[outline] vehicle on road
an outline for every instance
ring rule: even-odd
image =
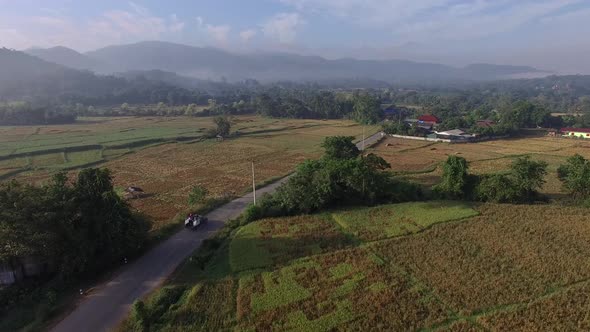
[[[196,214],[189,214],[189,215],[185,220],[184,224],[185,228],[188,228],[192,230],[196,230],[200,225],[205,223],[209,220],[208,219],[207,217]]]

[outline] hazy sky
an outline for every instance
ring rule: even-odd
[[[116,0],[0,0],[0,46],[20,49],[61,45],[84,51],[95,49],[108,45],[150,40],[163,40],[201,46],[213,46],[235,51],[270,50],[322,55],[330,58],[345,57],[368,58],[400,58],[460,65],[477,62],[533,65],[545,69],[576,73],[590,73],[590,0],[165,0],[136,0],[131,2]]]

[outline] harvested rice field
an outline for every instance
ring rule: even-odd
[[[206,130],[214,127],[212,117],[151,117],[83,118],[78,124],[50,126],[0,127],[0,179],[17,178],[28,182],[42,183],[58,170],[76,170],[85,167],[109,167],[117,187],[138,186],[146,191],[146,198],[128,200],[133,207],[153,220],[155,231],[169,224],[177,214],[186,210],[188,193],[193,185],[204,185],[213,197],[232,197],[241,194],[251,186],[251,161],[255,162],[257,183],[261,183],[289,174],[297,165],[306,159],[319,157],[322,152],[320,145],[325,137],[339,135],[362,137],[363,128],[352,121],[340,120],[302,120],[272,119],[253,116],[234,116],[232,120],[232,130],[236,136],[221,142],[202,138]],[[366,127],[366,134],[378,131],[378,127]]]
[[[339,210],[314,215],[265,219],[241,227],[222,243],[205,264],[198,257],[198,252],[179,269],[164,288],[146,300],[145,312],[151,331],[230,329],[244,331],[292,330],[299,331],[357,331],[380,330],[403,331],[493,331],[587,330],[590,325],[587,314],[590,303],[590,218],[585,209],[552,205],[539,206],[482,204],[472,206],[457,202],[434,201],[388,205],[370,208]],[[120,327],[124,330],[137,323],[133,315]]]
[[[533,159],[545,161],[549,164],[547,182],[542,191],[550,196],[557,197],[563,194],[560,183],[557,178],[557,169],[559,165],[564,163],[567,158],[577,153],[590,159],[590,142],[556,137],[531,137],[515,138],[464,144],[436,143],[410,140],[388,137],[370,150],[385,159],[392,165],[393,171],[404,176],[409,179],[428,186],[434,185],[439,181],[442,171],[440,166],[449,155],[455,155],[463,157],[469,162],[470,172],[477,174],[485,174],[502,172],[508,170],[514,158],[526,155],[530,155]]]

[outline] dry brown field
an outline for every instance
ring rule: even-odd
[[[406,174],[407,178],[426,185],[432,185],[438,182],[442,171],[440,165],[450,155],[456,155],[466,158],[469,163],[470,171],[475,174],[495,173],[505,171],[509,168],[513,159],[520,156],[529,155],[536,160],[544,160],[549,164],[547,182],[542,191],[546,194],[555,197],[562,195],[561,184],[557,178],[557,168],[565,162],[566,158],[577,153],[590,159],[590,141],[548,137],[530,137],[516,138],[465,144],[435,143],[400,139],[388,137],[371,150],[385,159],[392,165],[392,169],[401,174]]]
[[[64,159],[70,163],[74,158],[88,158],[80,164],[98,161],[96,166],[109,168],[112,172],[115,184],[120,189],[130,186],[138,186],[146,191],[146,198],[128,200],[132,206],[152,219],[156,230],[170,223],[177,214],[186,210],[188,193],[193,185],[204,185],[213,197],[228,197],[242,194],[251,187],[251,161],[255,162],[256,183],[260,183],[289,174],[295,169],[296,165],[309,158],[318,158],[322,154],[320,144],[326,136],[341,135],[362,137],[363,128],[350,120],[305,120],[271,119],[254,116],[237,116],[232,118],[232,131],[239,134],[235,137],[221,141],[200,139],[205,130],[214,126],[211,118],[176,117],[166,118],[151,117],[97,118],[87,118],[78,124],[59,126],[0,127],[0,148],[17,152],[34,151],[39,155],[0,161],[0,174],[25,167],[30,169],[15,176],[27,182],[43,183],[64,164]],[[43,149],[75,145],[102,144],[104,149],[72,153],[42,153]],[[188,135],[196,139],[183,142],[165,142],[135,148],[133,144],[142,139],[174,137]],[[366,135],[377,131],[379,127],[366,127]],[[122,143],[130,143],[131,147],[117,147]],[[108,144],[117,144],[114,149]],[[101,158],[96,160],[94,153]]]

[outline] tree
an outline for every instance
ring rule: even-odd
[[[572,195],[574,199],[586,199],[590,198],[590,162],[582,156],[578,154],[576,154],[567,159],[566,164],[562,165],[558,168],[558,175],[563,184],[564,188]]]
[[[217,126],[216,130],[216,134],[220,136],[225,137],[229,135],[231,130],[231,122],[227,117],[223,116],[218,116],[214,118],[214,122]]]
[[[362,124],[374,124],[380,122],[382,118],[383,114],[382,109],[381,111],[380,101],[368,94],[361,94],[355,96],[353,100],[353,116],[354,120]]]
[[[322,146],[325,150],[325,154],[324,157],[328,159],[334,159],[343,160],[356,158],[360,153],[358,147],[353,143],[354,137],[350,136],[336,136],[332,137],[327,137],[322,144]]]
[[[72,279],[82,274],[95,272],[124,257],[138,250],[146,240],[149,224],[132,213],[127,204],[115,193],[109,171],[105,169],[85,169],[80,172],[77,179],[70,184],[65,174],[60,173],[55,176],[49,185],[38,187],[13,182],[0,185],[0,260],[16,260],[26,257],[35,257],[45,262],[51,262],[56,269],[58,277],[63,280]]]
[[[465,158],[451,155],[447,159],[443,165],[443,170],[442,181],[432,189],[442,196],[449,198],[466,198],[468,195],[467,191],[468,177],[468,164]]]
[[[483,176],[478,185],[476,190],[477,194],[477,199],[485,202],[506,203],[515,203],[520,201],[520,195],[512,178],[505,174],[494,174],[487,176]]]
[[[200,185],[197,185],[192,187],[190,194],[189,192],[188,201],[189,205],[194,205],[202,202],[207,196],[209,192],[208,191],[204,186]]]
[[[543,161],[533,161],[529,156],[517,158],[513,163],[511,169],[511,173],[514,179],[514,182],[516,187],[525,201],[532,201],[538,190],[541,189],[545,182],[544,178],[547,173],[547,163]]]

